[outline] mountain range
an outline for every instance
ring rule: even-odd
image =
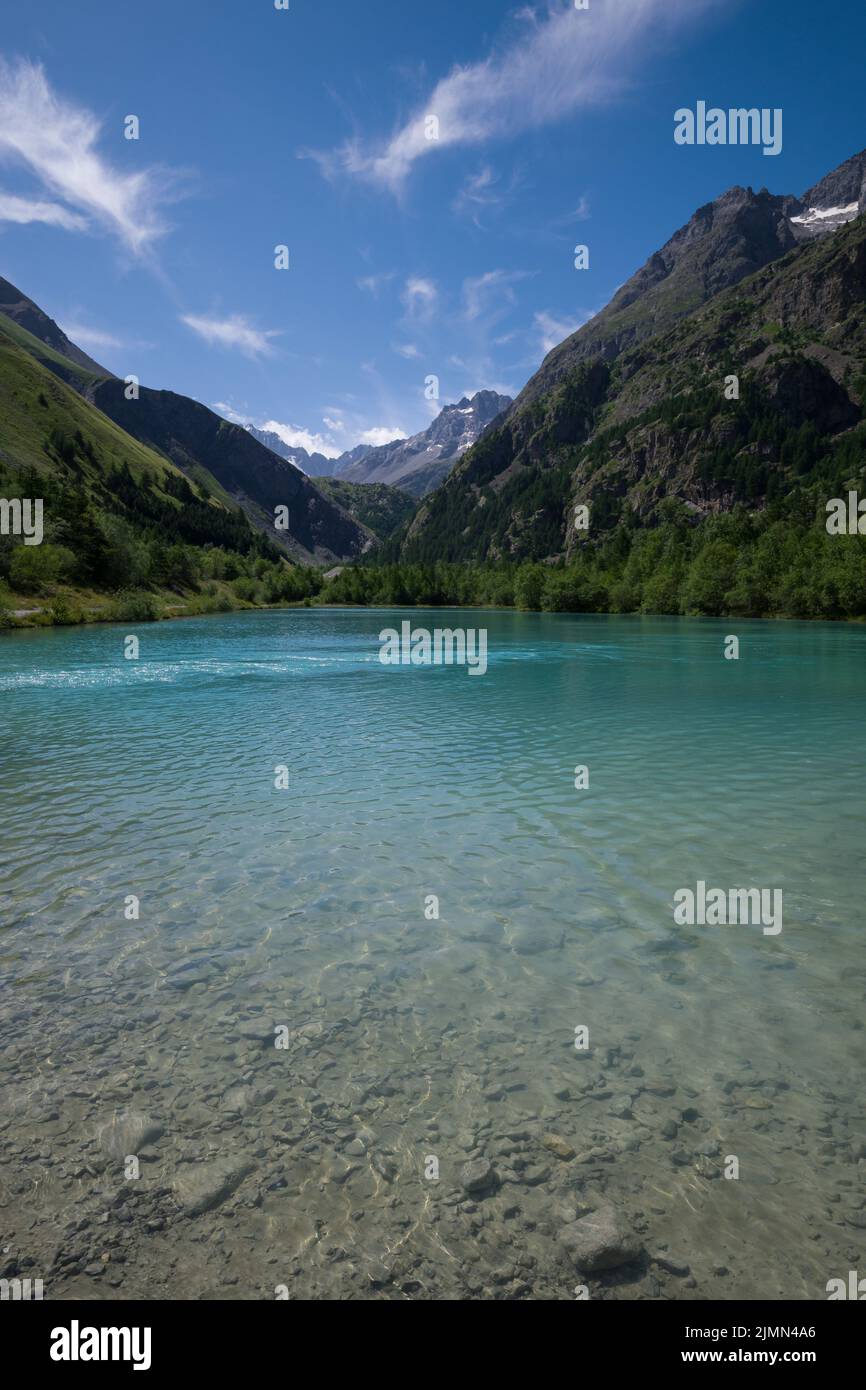
[[[340,478],[348,482],[386,484],[400,488],[415,497],[425,496],[443,480],[460,457],[474,444],[497,417],[512,404],[511,398],[492,391],[482,390],[442,409],[429,427],[409,438],[399,438],[380,446],[360,445],[334,459],[287,444],[274,432],[261,430],[250,424],[245,428],[258,441],[311,476]]]
[[[333,476],[337,465],[345,455],[333,460],[317,452],[310,453],[301,446],[290,446],[275,432],[257,428],[249,422],[244,428],[250,436],[279,457],[299,468],[309,477],[324,477]]]
[[[623,517],[653,525],[662,498],[678,498],[698,517],[729,508],[740,500],[759,506],[785,486],[781,435],[808,427],[829,442],[854,427],[862,417],[866,363],[862,215],[866,209],[866,151],[852,157],[799,198],[735,187],[698,211],[618,292],[602,312],[554,349],[502,417],[459,461],[441,487],[423,502],[401,542],[403,559],[547,559],[568,553],[583,538],[574,536],[572,515],[575,503],[592,504],[596,529]],[[747,403],[726,400],[725,376],[740,375]],[[778,443],[752,439],[756,417],[766,414],[765,429]]]
[[[287,596],[278,557],[321,566],[342,562],[558,562],[621,536],[623,557],[636,530],[657,528],[677,507],[691,525],[744,508],[756,516],[784,499],[804,511],[804,488],[814,476],[859,482],[866,456],[866,151],[845,161],[799,197],[736,186],[701,208],[620,288],[606,308],[552,351],[515,400],[486,390],[446,406],[423,432],[379,446],[360,446],[334,460],[287,446],[278,435],[231,423],[187,396],[123,382],[76,346],[36,302],[0,278],[0,487],[36,486],[53,495],[62,545],[91,553],[81,572],[113,574],[107,555],[119,525],[131,531],[118,552],[130,556],[142,537],[164,570],[160,534],[182,548],[214,546],[246,557],[241,586],[252,584],[259,556],[272,591]],[[588,533],[576,521],[581,506],[592,515]],[[274,527],[279,508],[288,511],[288,528]]]
[[[465,397],[455,404],[445,406],[428,428],[414,436],[370,449],[335,470],[336,475],[348,481],[389,484],[404,489],[416,497],[424,496],[438,485],[470,447],[477,442],[496,418],[511,405],[511,398],[488,390],[481,390],[471,398]]]

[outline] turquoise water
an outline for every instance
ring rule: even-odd
[[[572,1297],[578,1281],[559,1236],[582,1210],[611,1202],[642,1239],[643,1260],[588,1280],[591,1297],[823,1298],[826,1281],[862,1264],[864,1123],[858,1091],[864,1059],[861,859],[866,830],[862,743],[866,629],[849,626],[442,611],[290,611],[200,618],[152,626],[46,630],[0,637],[0,834],[4,1156],[2,1239],[43,1269],[54,1296],[270,1297],[284,1283],[295,1297]],[[409,617],[416,627],[486,627],[489,669],[382,667],[377,634]],[[784,928],[675,926],[673,894],[697,884],[783,890]],[[133,1111],[152,1123],[139,1177],[125,1184],[101,1127]],[[184,1178],[235,1164],[226,1192],[200,1214],[184,1209]],[[57,1231],[84,1216],[94,1243],[58,1268]],[[474,1158],[494,1165],[489,1191],[463,1191],[463,1165]],[[564,1161],[541,1142],[552,1131],[576,1153]],[[127,632],[140,636],[140,660],[123,659]],[[724,660],[726,634],[740,637],[740,660]],[[590,1051],[575,1052],[574,1029],[589,1027]],[[576,765],[589,766],[589,788],[574,789]],[[130,894],[141,900],[139,921],[123,915]],[[652,1261],[667,1250],[688,1276]],[[277,766],[289,768],[288,790],[274,788]],[[729,1155],[740,1161],[735,1181],[721,1172]],[[118,1199],[125,1220],[101,1219]],[[288,1049],[269,1043],[284,1025]]]

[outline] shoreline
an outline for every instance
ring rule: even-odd
[[[51,629],[120,625],[134,623],[159,624],[165,622],[246,614],[307,610],[316,611],[341,611],[400,612],[451,611],[509,613],[524,615],[596,618],[664,618],[689,621],[829,624],[862,627],[866,622],[866,617],[808,617],[785,614],[722,614],[718,615],[651,612],[624,612],[612,610],[557,610],[516,608],[510,605],[477,604],[369,605],[346,603],[320,603],[298,600],[284,603],[261,605],[244,604],[238,607],[198,612],[166,610],[153,617],[85,616],[76,621],[59,622],[40,620],[29,622],[19,620],[31,614],[49,617],[49,609],[11,610],[12,623],[0,626],[0,635]]]

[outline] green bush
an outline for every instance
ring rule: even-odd
[[[155,597],[145,591],[130,590],[118,592],[106,610],[106,617],[108,621],[141,622],[157,621],[160,616],[160,607]]]
[[[76,567],[76,558],[72,551],[62,546],[45,543],[38,546],[17,545],[12,553],[9,569],[9,577],[12,588],[26,592],[42,592],[50,586],[68,579]]]
[[[260,588],[256,581],[244,575],[237,578],[232,581],[232,588],[237,597],[244,602],[255,603],[259,601]]]
[[[69,603],[67,599],[61,595],[56,597],[49,606],[49,611],[54,625],[76,625],[85,621],[84,615],[79,608]]]

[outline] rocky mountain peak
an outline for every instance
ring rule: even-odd
[[[490,390],[481,390],[471,397],[464,396],[458,402],[444,406],[430,426],[410,438],[368,449],[360,455],[345,455],[336,465],[336,475],[348,481],[387,483],[404,489],[416,496],[423,495],[442,480],[456,461],[475,443],[498,416],[511,405],[511,398]]]

